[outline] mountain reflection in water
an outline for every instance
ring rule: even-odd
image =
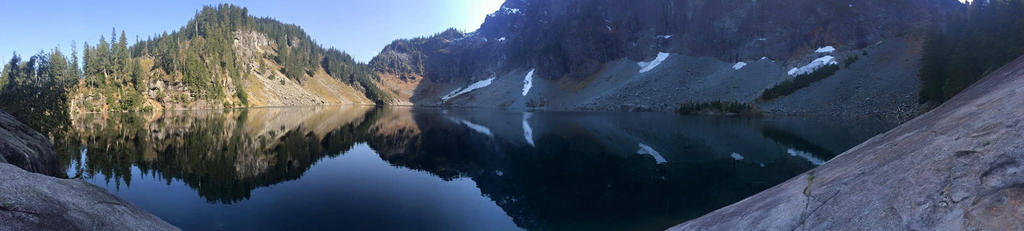
[[[126,114],[85,114],[73,119],[73,129],[57,143],[69,176],[84,178],[185,229],[285,229],[308,228],[464,230],[475,229],[662,229],[717,209],[772,186],[811,168],[893,125],[861,121],[832,122],[801,119],[749,119],[681,116],[667,113],[578,113],[419,109],[400,107],[322,107],[318,108],[273,108],[244,110],[169,112],[162,115]]]

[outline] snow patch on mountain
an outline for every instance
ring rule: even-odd
[[[513,8],[505,7],[504,6],[496,12],[488,15],[488,16],[492,17],[499,13],[505,15],[521,15],[522,13],[522,11],[521,10],[517,8]]]
[[[733,65],[733,69],[735,70],[739,70],[746,66],[748,64],[744,62],[737,62],[737,63]]]
[[[461,123],[473,130],[491,137],[493,137],[493,134],[490,129],[482,125],[477,124],[464,120],[459,120],[457,121]]]
[[[531,69],[526,75],[524,80],[524,84],[523,88],[522,95],[525,96],[527,95],[532,87],[532,80],[534,75],[535,69]]]
[[[814,52],[819,53],[830,53],[835,51],[836,49],[832,46],[827,46],[819,48]]]
[[[637,150],[637,154],[645,155],[649,155],[655,158],[656,162],[659,164],[665,163],[668,161],[667,160],[651,147],[642,143],[639,143],[639,149]]]
[[[496,77],[491,77],[491,78],[476,82],[463,89],[464,88],[458,88],[454,90],[445,96],[441,97],[442,102],[445,102],[451,99],[466,93],[482,88],[489,86],[493,81]]]
[[[535,146],[533,138],[533,133],[532,128],[527,120],[532,117],[532,113],[526,112],[523,117],[522,122],[524,133],[524,137],[530,146]]]
[[[659,52],[659,53],[655,59],[650,62],[639,62],[637,63],[641,68],[639,72],[644,73],[652,70],[658,66],[670,56],[670,54],[669,53]]]
[[[826,162],[823,160],[818,158],[807,152],[798,150],[792,148],[788,148],[786,152],[792,156],[800,157],[805,159],[813,164],[813,165],[818,166],[822,165]]]
[[[801,67],[797,67],[792,69],[787,72],[789,76],[794,76],[811,73],[820,68],[829,65],[834,65],[838,64],[836,58],[830,55],[827,55],[820,58],[816,59],[812,61],[808,64]]]

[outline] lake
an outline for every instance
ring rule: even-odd
[[[85,114],[74,117],[71,131],[55,142],[68,175],[89,181],[186,230],[295,230],[318,229],[372,230],[659,230],[695,218],[775,185],[816,166],[875,135],[896,126],[874,121],[844,121],[803,118],[737,118],[685,116],[669,113],[623,112],[514,112],[485,110],[355,106],[341,107],[271,108],[221,111],[178,111],[161,114]]]

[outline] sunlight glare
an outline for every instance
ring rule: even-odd
[[[474,30],[478,28],[484,21],[489,14],[493,13],[498,10],[505,0],[467,0],[469,1],[464,1],[467,6],[467,10],[473,15],[468,18],[468,24],[465,29]]]

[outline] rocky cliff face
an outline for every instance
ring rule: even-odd
[[[284,65],[266,57],[274,57],[278,52],[273,48],[281,46],[269,39],[263,34],[252,31],[235,31],[233,48],[240,57],[238,58],[248,73],[242,81],[241,85],[250,96],[248,106],[253,107],[281,106],[318,105],[371,105],[375,103],[366,97],[358,84],[343,81],[327,74],[322,68],[318,68],[303,81],[296,81],[288,78],[280,71]]]
[[[1024,153],[1024,79],[1024,57],[1017,60],[990,75],[934,110],[857,146],[819,167],[772,188],[692,221],[676,226],[672,230],[832,230],[837,229],[894,230],[1024,230]]]
[[[54,148],[48,138],[22,124],[6,113],[0,111],[0,230],[173,230],[177,229],[159,218],[117,197],[103,189],[80,180],[61,179],[50,176],[64,176],[59,165]]]
[[[421,104],[472,106],[477,104],[504,107],[535,107],[557,109],[659,108],[658,102],[666,99],[647,100],[631,97],[622,102],[605,100],[610,97],[621,97],[620,89],[638,88],[629,84],[644,72],[644,64],[663,56],[670,60],[663,66],[653,65],[651,75],[664,79],[655,81],[667,86],[656,91],[676,92],[680,102],[667,102],[674,105],[688,101],[724,100],[752,101],[751,97],[727,96],[709,98],[684,96],[697,90],[730,91],[696,84],[675,84],[695,79],[749,75],[729,73],[738,62],[751,63],[768,60],[775,66],[750,75],[764,81],[748,88],[755,95],[790,76],[785,71],[820,57],[817,48],[830,46],[836,49],[832,55],[838,58],[852,57],[880,42],[898,37],[907,37],[911,45],[917,46],[913,34],[956,4],[953,0],[912,0],[890,1],[873,0],[842,2],[807,0],[743,0],[709,1],[650,0],[638,1],[608,0],[589,1],[579,0],[510,0],[488,18],[478,31],[463,33],[452,30],[429,37],[395,41],[370,62],[371,67],[387,76],[407,81],[420,77],[428,80],[402,90],[413,92],[410,102]],[[542,96],[533,97],[526,89],[517,99],[506,99],[515,95],[479,97],[468,93],[465,98],[486,98],[458,100],[439,100],[440,96],[488,78],[517,78],[518,85],[489,90],[493,92],[517,91],[522,88],[528,71],[538,80],[533,85]],[[578,94],[589,90],[620,95]],[[608,85],[593,86],[605,79],[615,79]],[[638,66],[634,69],[623,67],[622,63]],[[543,89],[545,84],[554,85],[551,91]],[[676,71],[657,73],[659,69],[671,69]],[[561,105],[554,101],[567,101]]]

